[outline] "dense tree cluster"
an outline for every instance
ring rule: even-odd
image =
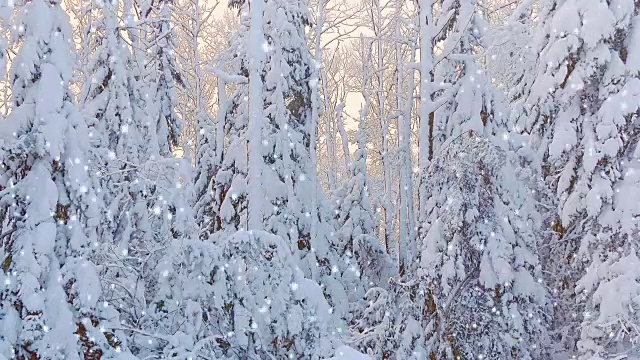
[[[424,0],[383,2],[379,0],[229,0],[226,14],[199,0],[97,0],[79,4],[72,0],[0,0],[0,355],[0,359],[102,359],[125,360],[148,359],[394,359],[556,359],[607,360],[640,358],[640,260],[637,253],[640,225],[640,3],[633,0]]]

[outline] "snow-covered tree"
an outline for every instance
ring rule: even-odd
[[[80,96],[82,111],[90,128],[89,137],[92,147],[94,165],[92,170],[98,172],[102,196],[108,210],[103,222],[101,231],[105,240],[112,239],[118,220],[114,215],[119,208],[122,188],[116,184],[132,180],[133,165],[140,163],[139,155],[143,148],[138,135],[140,121],[134,114],[137,102],[133,95],[137,83],[129,69],[132,65],[131,53],[120,33],[115,3],[106,2],[101,4],[98,13],[86,31],[92,34],[89,38],[88,44],[94,48],[84,70],[85,80]]]
[[[100,261],[104,265],[101,277],[105,290],[104,300],[120,309],[123,328],[127,329],[127,339],[135,355],[148,356],[161,356],[172,343],[167,339],[181,328],[184,303],[181,294],[171,290],[178,274],[175,264],[180,264],[182,253],[178,245],[194,234],[194,221],[190,208],[192,186],[190,166],[187,159],[171,158],[172,138],[158,136],[158,127],[164,123],[156,120],[157,93],[151,90],[134,60],[120,30],[122,26],[117,16],[116,3],[107,2],[102,5],[101,14],[94,23],[96,48],[93,52],[87,74],[89,78],[81,96],[84,101],[83,111],[91,121],[92,132],[96,149],[94,155],[103,196],[107,209],[103,222]],[[159,338],[149,338],[147,334],[155,334]]]
[[[448,358],[525,359],[537,359],[543,357],[547,345],[545,332],[547,295],[540,278],[541,272],[534,229],[540,221],[529,189],[517,178],[507,155],[487,139],[469,131],[447,141],[432,163],[424,181],[431,192],[425,204],[428,216],[421,235],[423,243],[418,274],[420,281],[417,304],[422,307],[427,335],[427,346],[431,356]]]
[[[354,245],[356,238],[362,235],[374,236],[374,219],[368,194],[366,163],[366,154],[364,133],[361,126],[361,130],[358,134],[358,148],[354,156],[354,161],[350,166],[346,183],[334,193],[333,199],[335,203],[338,228],[336,235],[339,256],[341,256],[341,265],[344,269],[342,282],[349,282],[344,284],[349,290],[350,299],[354,300],[364,295],[364,284],[360,284],[361,270],[354,258]]]
[[[417,287],[415,282],[409,283],[399,283],[396,279],[392,279],[387,288],[375,287],[369,289],[364,298],[354,309],[354,320],[350,325],[350,331],[347,340],[361,351],[377,359],[399,360],[404,359],[424,359],[427,355],[424,332],[421,324],[422,316],[422,310],[415,300]]]
[[[223,155],[216,150],[216,142],[214,136],[214,127],[210,117],[203,111],[196,113],[196,119],[199,128],[197,136],[197,147],[195,163],[194,188],[194,194],[195,198],[194,207],[195,221],[199,227],[199,234],[202,239],[206,239],[221,227],[218,222],[220,218],[218,214],[219,210],[219,198],[215,197],[215,191],[211,188],[215,181],[214,177],[219,167],[220,156]],[[218,119],[224,121],[224,116],[219,116]],[[218,91],[225,91],[223,85]],[[222,126],[218,131],[223,131]],[[221,105],[220,109],[225,110]]]
[[[244,4],[239,27],[229,43],[229,47],[218,60],[218,66],[225,70],[226,74],[219,74],[219,112],[216,122],[214,142],[215,162],[211,184],[206,186],[213,201],[201,205],[207,206],[210,219],[199,218],[201,229],[208,228],[210,233],[218,230],[222,230],[230,234],[238,230],[248,229],[247,199],[248,153],[248,91],[247,76],[249,72],[247,58],[247,40],[249,29],[247,10],[248,5]],[[207,180],[199,177],[197,181],[199,202],[204,189],[202,182]],[[232,91],[227,100],[225,87],[230,80],[235,80],[230,84]],[[202,206],[197,204],[199,212]]]
[[[536,12],[535,5],[539,2],[534,0],[525,0],[517,2],[504,23],[498,24],[486,31],[484,42],[487,48],[485,55],[484,69],[491,79],[493,85],[505,92],[507,101],[515,102],[525,95],[527,90],[526,85],[530,83],[529,79],[535,75],[536,56],[532,43],[537,17],[532,15]],[[505,6],[499,3],[495,6]]]
[[[178,99],[175,86],[184,86],[180,69],[177,63],[175,54],[176,42],[173,29],[174,25],[172,21],[173,5],[173,0],[151,1],[151,8],[148,16],[152,29],[148,41],[150,46],[148,54],[149,66],[156,71],[151,72],[146,80],[150,89],[154,91],[153,98],[157,113],[157,123],[156,127],[157,135],[160,145],[160,155],[166,157],[171,156],[173,151],[178,147],[181,133],[181,123],[176,112]]]
[[[307,47],[304,29],[308,22],[308,9],[304,1],[284,2],[264,7],[265,43],[263,43],[265,54],[264,74],[265,78],[263,94],[265,107],[264,116],[267,120],[263,128],[264,144],[263,158],[265,164],[262,174],[264,186],[267,192],[267,205],[275,209],[264,210],[265,224],[267,229],[289,240],[304,253],[311,251],[310,233],[311,216],[317,217],[317,210],[310,208],[310,196],[315,190],[310,187],[316,172],[310,168],[310,133],[316,129],[311,129],[310,122],[312,101],[311,96],[311,86],[318,86],[317,82],[310,84],[313,62]]]
[[[286,241],[276,236],[260,231],[239,232],[215,241],[221,247],[217,265],[212,271],[215,296],[213,300],[212,327],[216,329],[216,353],[219,358],[229,359],[242,358],[290,358],[321,359],[331,355],[337,346],[337,336],[332,320],[331,309],[324,298],[322,290],[318,284],[306,278],[298,267]]]
[[[312,115],[317,102],[313,97],[312,87],[318,86],[315,66],[308,49],[304,29],[308,22],[308,10],[306,1],[301,0],[296,2],[286,1],[265,8],[265,33],[266,47],[264,104],[265,108],[264,117],[269,120],[264,125],[263,154],[265,166],[262,171],[262,180],[266,190],[265,229],[287,240],[291,249],[300,261],[299,265],[307,276],[323,285],[330,304],[338,308],[338,314],[343,312],[339,308],[345,306],[342,286],[333,277],[332,272],[336,266],[337,256],[329,237],[333,236],[333,226],[329,221],[329,207],[324,198],[317,195],[319,189],[315,180],[316,170],[313,166],[311,151],[315,151],[311,143],[317,130]]]
[[[360,235],[354,239],[353,250],[354,261],[357,265],[364,280],[363,284],[364,288],[369,288],[374,286],[386,288],[391,278],[398,276],[397,265],[388,255],[377,237],[369,235]]]
[[[195,140],[196,155],[195,160],[194,189],[194,211],[196,224],[199,226],[200,238],[205,239],[215,231],[219,208],[219,199],[214,199],[214,193],[211,188],[215,174],[220,163],[221,153],[216,147],[215,136],[223,135],[223,126],[226,103],[226,84],[223,78],[218,78],[218,120],[216,126],[220,125],[218,129],[214,131],[214,124],[206,109],[205,89],[207,84],[202,71],[201,60],[200,39],[205,36],[204,31],[206,19],[212,14],[213,9],[209,9],[197,0],[187,2],[186,6],[192,6],[192,12],[184,11],[186,19],[186,36],[191,35],[185,45],[191,54],[182,58],[184,62],[192,63],[192,69],[191,86],[185,86],[181,103],[185,108],[182,114],[183,121],[188,117],[187,113],[193,111],[196,131]],[[188,127],[183,131],[185,146],[188,146],[190,134]],[[195,109],[189,109],[191,104],[195,104]]]
[[[407,64],[415,62],[417,43],[413,29],[403,31],[404,25],[408,22],[404,14],[406,6],[404,1],[396,0],[396,7],[394,17],[394,36],[396,40],[395,49],[396,85],[396,106],[398,114],[398,129],[397,133],[399,169],[400,174],[399,178],[398,221],[399,226],[398,243],[400,268],[406,268],[406,264],[410,258],[410,248],[416,233],[416,209],[414,205],[414,193],[412,147],[412,125],[413,119],[412,114],[414,103],[415,76],[414,71],[415,67],[411,67]],[[401,40],[404,34],[410,34],[407,42],[408,52]]]
[[[375,236],[375,219],[369,198],[367,167],[366,144],[364,125],[368,113],[369,99],[365,95],[365,104],[361,112],[357,142],[358,147],[353,156],[353,161],[349,166],[346,183],[334,192],[333,198],[338,229],[335,237],[337,241],[333,244],[338,247],[338,254],[341,258],[340,262],[342,270],[342,283],[348,291],[350,301],[355,301],[361,298],[369,286],[370,279],[362,274],[371,264],[372,259],[365,260],[360,258],[359,255],[371,255],[375,252],[367,241],[379,243],[379,241]],[[390,276],[389,269],[385,268],[382,272],[368,271],[368,275],[373,275],[376,279],[376,286],[382,286],[386,283],[385,275]],[[393,261],[383,255],[385,251],[380,254],[375,254],[386,259],[383,266],[387,266]],[[362,236],[366,236],[366,240],[358,239]],[[354,251],[357,247],[359,252]],[[380,243],[377,247],[381,249]]]
[[[476,64],[478,49],[480,47],[485,25],[475,0],[440,1],[438,6],[433,6],[432,1],[419,1],[419,15],[420,60],[419,65],[420,76],[419,135],[419,165],[421,174],[419,186],[419,222],[424,224],[426,215],[425,205],[428,197],[433,194],[434,189],[427,188],[422,180],[430,163],[445,141],[469,130],[489,135],[493,133],[493,119],[496,108],[495,94],[483,70]],[[413,248],[408,248],[407,252],[413,252]]]
[[[398,336],[395,332],[397,324],[395,317],[397,306],[391,292],[379,287],[374,287],[369,290],[364,298],[363,306],[357,307],[354,315],[356,319],[350,328],[350,341],[361,350],[370,355],[376,356],[376,358],[389,359],[397,347]]]
[[[318,191],[311,159],[311,133],[316,131],[311,120],[313,103],[311,87],[318,85],[314,77],[313,63],[306,43],[305,28],[308,23],[308,10],[306,1],[277,1],[267,6],[259,6],[258,2],[251,4],[251,11],[242,11],[242,26],[231,42],[231,48],[227,55],[229,71],[223,75],[237,83],[235,91],[230,97],[225,122],[225,146],[221,169],[216,173],[214,191],[219,191],[222,200],[220,211],[223,231],[260,228],[279,236],[288,242],[291,250],[300,261],[300,267],[307,276],[323,285],[332,305],[344,307],[344,291],[332,274],[337,266],[337,256],[328,239],[333,232],[330,221],[329,206],[323,198],[319,196],[317,207],[313,206],[313,194]],[[249,10],[246,2],[231,2],[245,10]],[[314,225],[318,231],[311,231]]]
[[[543,169],[550,191],[555,194],[556,218],[552,229],[558,235],[550,243],[554,267],[548,270],[554,275],[554,287],[565,295],[557,312],[564,315],[556,319],[556,331],[565,336],[559,340],[569,352],[574,352],[574,342],[580,337],[577,350],[584,359],[614,358],[622,354],[632,355],[639,336],[634,328],[639,324],[633,310],[637,305],[630,300],[637,296],[638,279],[631,265],[635,260],[635,247],[632,240],[638,233],[638,206],[633,199],[639,185],[636,173],[638,132],[639,93],[638,64],[638,5],[632,1],[544,1],[541,7],[541,23],[536,32],[535,50],[540,56],[525,104],[525,113],[521,118],[520,127],[533,134],[533,142],[543,162]],[[581,320],[580,336],[575,331]]]
[[[161,158],[156,160],[144,159],[130,171],[131,180],[125,179],[118,187],[123,194],[117,199],[120,206],[115,209],[118,225],[111,240],[102,245],[104,270],[102,281],[106,289],[104,299],[120,309],[123,328],[127,329],[128,340],[135,355],[162,357],[167,345],[166,337],[174,335],[184,321],[181,317],[185,303],[181,293],[174,285],[184,273],[177,267],[184,262],[181,245],[185,240],[195,236],[193,216],[190,210],[190,164],[181,159]]]
[[[57,1],[32,0],[19,4],[15,33],[19,46],[18,55],[13,59],[11,73],[13,108],[10,116],[2,125],[2,165],[0,213],[2,220],[2,271],[0,275],[3,286],[0,297],[0,356],[4,358],[55,359],[128,358],[124,337],[119,328],[118,312],[112,305],[99,303],[101,291],[97,262],[99,245],[96,230],[100,223],[100,199],[97,195],[91,161],[87,156],[90,152],[89,131],[83,117],[77,112],[69,86],[73,49],[69,19]]]
[[[103,281],[106,287],[105,300],[118,306],[121,310],[123,327],[127,329],[132,351],[139,356],[152,356],[161,357],[166,352],[167,340],[159,341],[164,336],[174,335],[180,328],[182,311],[185,304],[182,294],[175,289],[173,285],[180,274],[175,264],[182,264],[180,244],[195,235],[194,217],[191,211],[191,165],[186,159],[164,158],[158,152],[159,147],[151,147],[149,151],[139,150],[140,140],[150,144],[157,140],[153,121],[148,121],[145,127],[140,123],[120,136],[139,135],[134,148],[127,150],[138,155],[137,162],[130,162],[113,156],[111,164],[125,170],[112,172],[105,175],[111,178],[118,194],[112,201],[111,209],[117,224],[111,240],[103,245],[105,270]],[[126,175],[119,181],[113,180],[122,173]],[[136,111],[140,119],[151,119]]]
[[[390,142],[391,115],[390,104],[391,99],[386,88],[392,81],[385,72],[385,67],[391,62],[392,48],[386,38],[390,35],[390,31],[392,30],[389,11],[392,3],[379,0],[365,1],[365,15],[373,34],[371,42],[361,39],[361,55],[364,56],[362,66],[363,76],[371,77],[363,82],[370,82],[372,89],[367,85],[363,84],[362,92],[364,97],[370,94],[364,95],[365,91],[375,93],[368,101],[367,107],[371,107],[371,113],[375,115],[376,124],[370,124],[378,127],[380,132],[375,135],[380,137],[380,163],[381,167],[380,171],[381,193],[378,203],[382,212],[381,217],[381,229],[383,233],[383,241],[391,258],[397,261],[399,255],[394,216],[396,206],[392,200],[392,192],[391,163],[392,156]],[[370,70],[372,74],[365,74]]]
[[[495,93],[489,80],[484,71],[477,63],[477,56],[478,50],[483,44],[482,38],[487,26],[478,10],[477,0],[457,0],[448,2],[443,2],[443,6],[440,10],[437,26],[442,26],[441,31],[434,39],[434,45],[440,43],[441,51],[434,59],[434,68],[433,72],[434,82],[441,87],[449,87],[450,96],[442,106],[435,110],[432,134],[432,147],[434,157],[445,139],[456,136],[469,129],[489,135],[494,124],[494,113],[500,104],[496,104]]]
[[[215,99],[217,84],[213,75],[203,70],[205,64],[215,59],[224,48],[221,44],[225,44],[228,39],[228,28],[236,28],[235,16],[227,13],[217,17],[212,15],[218,12],[222,4],[196,0],[175,0],[173,4],[172,22],[175,47],[173,51],[178,65],[181,70],[182,85],[174,88],[179,96],[175,110],[180,119],[182,142],[185,151],[198,152],[199,119],[203,112],[211,119],[217,110]]]

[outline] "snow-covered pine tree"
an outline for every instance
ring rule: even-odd
[[[547,41],[543,31],[548,14],[555,7],[543,2],[523,1],[514,12],[507,23],[506,28],[514,27],[521,30],[518,36],[527,36],[521,31],[530,32],[530,40],[513,37],[515,49],[527,43],[524,49],[516,54],[519,58],[512,69],[517,77],[509,87],[507,97],[511,103],[509,126],[511,130],[509,135],[512,145],[516,145],[518,154],[523,161],[521,169],[527,168],[530,173],[530,187],[534,193],[542,219],[541,230],[538,237],[541,262],[554,306],[554,313],[549,328],[552,339],[550,353],[554,353],[561,357],[567,357],[574,352],[576,337],[582,312],[579,308],[574,293],[575,282],[580,273],[571,259],[576,249],[576,243],[562,241],[564,229],[558,226],[556,206],[559,199],[556,193],[548,184],[549,167],[546,140],[542,141],[543,135],[540,130],[533,130],[535,119],[540,114],[538,108],[532,106],[529,100],[533,84],[537,77],[541,59],[540,54]],[[531,29],[522,26],[532,20],[523,14],[539,11],[538,24]],[[569,353],[562,352],[569,349]]]
[[[101,195],[107,208],[107,212],[103,218],[101,229],[103,240],[111,240],[118,224],[117,214],[122,195],[122,187],[116,185],[124,182],[133,181],[134,164],[139,164],[139,153],[142,148],[137,133],[139,127],[134,116],[134,107],[135,101],[133,91],[137,84],[129,68],[133,65],[129,49],[120,33],[116,4],[108,1],[99,4],[97,14],[87,30],[90,34],[88,42],[93,49],[84,72],[85,76],[83,88],[80,95],[82,111],[90,128],[89,139],[92,144],[93,170],[97,172],[100,183],[99,187]]]
[[[418,274],[419,288],[416,303],[422,310],[427,337],[427,347],[433,358],[534,359],[542,358],[546,348],[545,313],[547,294],[540,280],[540,267],[534,230],[540,221],[529,189],[516,177],[506,154],[486,138],[480,137],[471,130],[448,140],[432,163],[424,181],[431,192],[425,204],[428,216],[421,236],[423,244]]]
[[[354,156],[354,161],[350,166],[346,183],[335,192],[333,198],[336,205],[336,213],[338,228],[336,235],[340,264],[339,268],[342,274],[342,283],[348,291],[350,301],[355,301],[361,298],[368,287],[362,275],[360,264],[354,253],[357,238],[363,235],[375,238],[374,233],[374,220],[368,195],[366,164],[366,152],[364,138],[364,134],[361,130],[358,134],[358,148]]]
[[[142,192],[138,172],[147,151],[143,147],[144,122],[149,120],[142,114],[145,99],[141,98],[140,82],[134,77],[131,67],[135,66],[128,47],[119,31],[120,26],[115,3],[108,1],[102,4],[92,26],[93,34],[91,42],[95,46],[85,72],[87,76],[81,95],[83,111],[91,128],[93,142],[95,147],[94,155],[97,174],[100,178],[104,201],[107,209],[103,222],[103,262],[112,265],[121,261],[118,257],[128,255],[128,243],[131,239],[132,227],[138,225],[137,238],[148,236],[149,230],[143,220],[147,215],[147,209],[144,205],[146,198]],[[112,282],[113,279],[121,277],[123,272],[130,271],[124,266],[119,270],[107,268],[102,280],[108,290],[105,294],[105,300],[110,302],[112,298],[120,298],[113,294],[119,290],[127,292],[131,285],[127,284],[124,289],[116,289],[118,282]],[[123,319],[131,318],[129,312],[141,311],[140,305],[133,302],[120,303],[115,300],[114,305],[124,308]]]
[[[226,83],[222,78],[218,78],[218,114],[215,132],[213,121],[205,109],[206,106],[204,92],[205,81],[202,72],[199,42],[203,28],[203,18],[207,17],[207,11],[203,14],[199,0],[193,0],[193,12],[187,15],[189,19],[187,23],[189,27],[188,35],[191,41],[190,49],[193,53],[193,89],[185,89],[186,93],[193,92],[195,105],[196,149],[194,184],[194,209],[195,221],[199,229],[199,238],[205,240],[218,228],[217,222],[219,207],[219,199],[214,199],[214,193],[211,188],[215,174],[220,164],[222,151],[217,149],[216,137],[223,139],[224,123],[227,102]],[[208,10],[209,14],[214,10]]]
[[[561,1],[549,0],[542,3],[541,23],[537,33],[536,50],[540,55],[535,76],[525,103],[528,113],[523,118],[523,128],[535,135],[533,139],[544,164],[543,170],[551,191],[556,194],[557,215],[553,229],[558,236],[549,243],[553,260],[552,267],[546,270],[555,275],[553,287],[565,297],[556,313],[568,315],[556,318],[555,332],[563,334],[562,345],[571,353],[577,340],[577,352],[583,359],[598,359],[637,355],[638,351],[633,344],[640,338],[636,327],[639,322],[634,310],[638,305],[631,300],[638,295],[638,277],[633,266],[636,260],[633,238],[638,236],[638,206],[634,199],[640,185],[636,172],[640,81],[638,77],[638,57],[640,26],[638,4],[633,1]],[[581,320],[580,335],[576,331]]]
[[[338,345],[335,329],[330,315],[331,309],[325,300],[320,286],[312,280],[305,278],[289,248],[288,243],[281,238],[262,231],[244,231],[220,238],[222,233],[215,235],[220,250],[217,265],[212,271],[212,281],[216,295],[213,299],[213,312],[210,320],[215,332],[214,354],[220,359],[257,358],[261,359],[278,358],[293,358],[320,359],[328,357]]]
[[[445,103],[434,112],[434,120],[432,132],[432,148],[434,157],[443,142],[452,137],[457,136],[468,129],[472,129],[476,132],[490,134],[496,109],[495,93],[485,71],[476,63],[478,50],[484,45],[482,37],[487,26],[477,7],[476,0],[455,0],[453,1],[442,1],[442,7],[438,13],[438,26],[442,26],[442,31],[434,37],[434,44],[441,42],[442,50],[434,59],[434,82],[441,87],[450,87],[447,91],[451,94]],[[444,95],[444,89],[435,93]]]
[[[357,238],[363,235],[374,237],[375,233],[375,222],[368,193],[368,182],[366,148],[366,140],[364,126],[367,117],[371,99],[365,89],[371,78],[370,72],[365,72],[362,86],[365,102],[361,110],[358,133],[356,139],[358,147],[353,157],[353,162],[349,165],[346,182],[333,193],[333,200],[338,228],[334,244],[340,257],[340,267],[343,284],[348,291],[349,297],[352,302],[361,298],[368,287],[366,279],[362,279],[360,264],[354,256],[354,246]]]
[[[148,17],[151,24],[151,30],[148,41],[150,47],[147,57],[151,67],[156,72],[151,72],[146,80],[149,86],[154,92],[153,97],[158,117],[156,128],[157,134],[160,144],[160,156],[169,157],[179,144],[181,132],[181,123],[175,109],[177,105],[178,99],[175,86],[184,86],[180,69],[177,63],[174,50],[176,47],[172,21],[173,5],[173,0],[151,1],[151,8]]]
[[[309,51],[305,34],[305,26],[309,25],[308,4],[306,0],[292,1],[277,0],[274,4],[265,7],[264,18],[265,44],[265,76],[263,96],[265,108],[264,115],[267,120],[264,125],[263,156],[265,165],[262,172],[266,200],[264,214],[265,230],[280,236],[287,241],[305,275],[323,286],[328,302],[336,308],[336,315],[344,316],[346,303],[343,285],[336,281],[337,253],[330,240],[334,233],[330,215],[330,207],[325,198],[318,196],[314,206],[312,194],[317,193],[316,169],[312,165],[311,157],[313,133],[318,131],[312,119],[313,107],[319,101],[314,101],[312,87],[318,86],[314,62]],[[340,324],[338,330],[343,330]]]
[[[247,83],[249,71],[247,57],[247,45],[249,29],[248,4],[244,3],[236,5],[230,1],[230,6],[237,6],[241,7],[240,25],[230,40],[229,47],[218,60],[219,76],[219,112],[216,122],[215,141],[215,154],[217,166],[213,171],[213,175],[208,190],[213,201],[207,204],[211,213],[216,213],[209,226],[201,225],[202,229],[209,227],[211,233],[220,230],[230,234],[239,230],[246,230],[248,226],[247,201],[248,151],[248,138],[247,134],[249,117],[248,100],[249,87]],[[232,90],[230,97],[226,99],[225,87],[228,83]],[[199,186],[198,191],[202,193]]]
[[[420,147],[419,164],[421,175],[420,179],[425,179],[424,174],[435,155],[446,140],[471,129],[478,133],[489,135],[494,133],[494,115],[498,115],[499,102],[484,71],[476,64],[478,50],[482,45],[482,35],[486,26],[477,8],[476,0],[438,1],[439,6],[435,6],[429,1],[419,1],[420,73],[420,98],[419,115],[420,119],[419,142]],[[426,188],[422,180],[419,184],[419,224],[424,224],[426,215],[424,205],[433,190]],[[417,254],[409,254],[409,260]],[[415,251],[408,247],[409,252]],[[441,48],[436,52],[436,47]]]
[[[415,301],[417,286],[415,280],[408,283],[400,283],[395,279],[390,279],[388,288],[374,287],[368,290],[364,298],[354,309],[353,315],[354,319],[350,325],[349,335],[347,341],[364,353],[378,359],[398,360],[403,359],[410,359],[414,360],[425,359],[428,354],[425,347],[425,335],[421,324],[422,318],[422,310]]]
[[[0,275],[3,286],[0,297],[0,356],[4,358],[34,359],[98,359],[104,356],[113,359],[132,358],[126,351],[126,343],[119,327],[118,311],[109,304],[98,303],[101,296],[99,270],[95,263],[99,246],[96,230],[100,221],[100,200],[95,191],[90,159],[85,156],[90,153],[87,125],[76,109],[69,87],[73,48],[69,19],[57,1],[31,0],[18,5],[15,32],[20,51],[12,63],[11,76],[13,104],[12,114],[2,125],[2,165],[0,213],[2,220],[2,271]]]
[[[346,183],[334,193],[333,199],[336,204],[336,212],[339,228],[337,232],[337,236],[341,242],[339,245],[339,254],[343,254],[346,252],[353,252],[353,242],[355,238],[361,235],[373,235],[374,227],[374,220],[368,193],[368,184],[366,164],[366,150],[365,146],[366,140],[362,125],[357,134],[357,149],[354,154],[353,161],[350,165],[348,172]]]
[[[219,220],[219,199],[215,197],[215,193],[211,186],[215,184],[214,177],[219,167],[220,154],[216,150],[216,144],[213,123],[207,113],[203,111],[197,111],[196,118],[198,130],[197,137],[197,146],[195,163],[194,188],[194,209],[195,221],[199,228],[199,237],[204,240],[209,238],[220,227]],[[219,111],[225,111],[221,101],[220,100]],[[225,91],[224,86],[220,86],[219,91]],[[224,116],[218,116],[218,119],[224,121]]]
[[[266,229],[288,240],[293,248],[304,253],[311,251],[310,218],[318,212],[310,208],[309,196],[314,190],[310,188],[310,178],[316,174],[309,166],[310,133],[309,120],[311,105],[310,77],[312,72],[312,60],[306,44],[304,29],[308,24],[308,10],[306,1],[276,3],[264,8],[264,40],[263,49],[266,55],[264,67],[265,80],[263,93],[265,109],[264,116],[268,120],[264,125],[263,155],[265,167],[262,171],[269,205],[274,208],[264,214]]]
[[[225,146],[221,169],[216,173],[214,191],[222,198],[220,213],[223,231],[232,231],[251,228],[256,216],[262,220],[258,226],[285,239],[296,256],[305,275],[322,285],[337,313],[346,314],[346,295],[340,283],[333,278],[337,272],[337,255],[329,240],[333,233],[328,205],[325,199],[319,198],[317,208],[313,208],[311,199],[315,183],[311,178],[317,175],[311,165],[310,146],[312,128],[310,119],[312,112],[311,86],[317,86],[317,81],[312,80],[313,63],[308,49],[304,30],[308,22],[308,6],[305,0],[295,1],[278,1],[263,7],[261,23],[256,24],[253,18],[257,3],[252,3],[251,12],[246,1],[231,1],[230,5],[241,7],[241,27],[231,42],[231,47],[226,56],[229,72],[221,75],[237,83],[230,98],[225,121]],[[252,100],[256,94],[261,95],[262,110],[256,110]],[[311,234],[312,217],[316,218],[318,232]],[[256,140],[260,146],[258,160],[253,157]],[[260,63],[259,76],[251,75],[256,63]],[[255,50],[261,50],[262,61],[257,61]],[[258,129],[250,133],[252,122],[257,122]],[[261,25],[257,37],[251,28]],[[256,82],[262,87],[256,90]]]
[[[363,77],[361,91],[365,100],[360,114],[359,129],[356,139],[358,147],[353,157],[353,162],[349,165],[346,183],[335,192],[333,198],[335,204],[338,227],[337,235],[338,253],[341,257],[342,282],[349,295],[349,299],[352,304],[349,322],[349,340],[364,352],[377,358],[390,359],[392,355],[398,354],[399,334],[404,328],[398,321],[403,313],[402,305],[412,305],[396,288],[388,289],[389,282],[393,276],[397,276],[397,265],[385,250],[376,235],[375,226],[376,222],[369,198],[366,149],[366,140],[364,128],[370,104],[370,97],[367,86],[371,78],[371,72],[363,65]],[[361,44],[364,49],[364,43],[361,37]]]

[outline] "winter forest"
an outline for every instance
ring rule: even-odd
[[[344,360],[640,360],[640,64],[640,0],[0,0],[0,360],[273,360],[277,359]]]

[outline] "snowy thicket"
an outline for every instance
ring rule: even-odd
[[[369,289],[363,298],[354,309],[353,315],[354,319],[351,324],[348,340],[364,353],[378,358],[389,359],[423,359],[427,353],[424,347],[424,333],[421,329],[420,312],[415,305],[415,284],[399,283],[392,279],[387,289],[376,287]]]
[[[505,91],[506,97],[509,101],[514,102],[520,99],[527,90],[526,85],[534,75],[533,69],[535,65],[536,55],[531,45],[535,21],[535,8],[532,1],[520,1],[517,6],[510,15],[504,25],[490,30],[485,30],[484,43],[491,48],[489,58],[486,62],[486,72],[492,79],[493,85]]]
[[[172,114],[171,104],[166,104],[166,93],[150,93],[143,78],[136,76],[130,69],[134,63],[120,31],[121,24],[116,16],[114,3],[103,3],[100,16],[94,24],[96,48],[87,69],[89,79],[82,94],[83,109],[91,124],[91,138],[95,138],[92,151],[96,160],[94,170],[100,181],[105,208],[99,255],[103,269],[101,276],[105,288],[104,301],[121,309],[121,319],[123,327],[155,334],[172,334],[175,328],[173,315],[182,299],[170,290],[175,272],[174,263],[181,249],[175,247],[186,238],[193,236],[195,228],[190,208],[191,171],[184,159],[174,159],[167,156],[174,140],[156,134],[166,134],[166,116],[160,122],[154,119],[154,108]],[[127,335],[129,349],[136,354],[163,354],[163,343],[149,340],[147,336],[134,332]]]
[[[269,354],[278,358],[290,357],[316,359],[330,356],[338,337],[333,325],[331,308],[325,300],[319,285],[304,276],[291,252],[287,243],[280,237],[264,232],[239,232],[223,240],[215,242],[219,244],[219,261],[212,271],[213,290],[216,295],[213,300],[213,318],[211,326],[221,333],[216,340],[223,354],[231,358],[259,357],[264,358]]]
[[[0,0],[0,359],[176,360],[235,359],[431,360],[442,359],[618,360],[640,358],[640,262],[637,245],[640,228],[640,4],[634,0],[358,0],[229,0],[226,12],[203,0]]]

